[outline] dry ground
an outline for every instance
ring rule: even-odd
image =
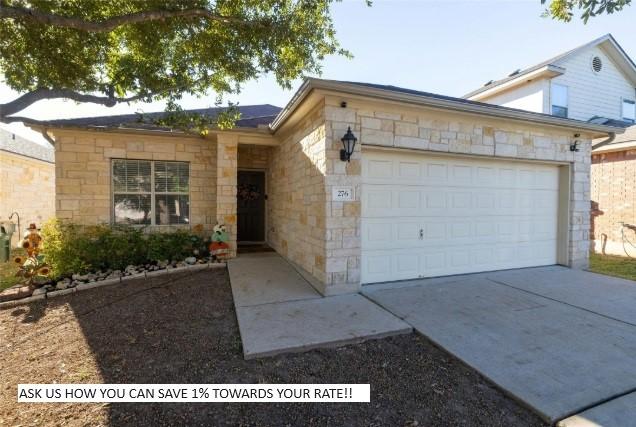
[[[310,425],[349,426],[424,426],[447,425],[527,426],[543,425],[537,417],[502,394],[477,374],[419,336],[407,335],[338,348],[248,361],[243,360],[239,335],[226,271],[209,271],[131,282],[52,299],[47,302],[0,310],[0,426],[23,425],[203,425],[282,426]],[[371,383],[371,404],[17,404],[16,397],[17,383]]]

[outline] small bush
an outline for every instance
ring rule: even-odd
[[[188,231],[181,230],[173,232],[146,232],[141,228],[126,226],[112,226],[106,225],[82,226],[53,219],[43,225],[42,232],[44,246],[43,250],[47,263],[52,266],[54,276],[67,276],[75,273],[84,274],[91,271],[107,269],[123,269],[128,265],[134,265],[148,262],[169,261],[179,261],[197,252],[201,255],[207,255],[206,240]]]
[[[74,273],[84,273],[91,268],[85,255],[85,251],[88,241],[84,238],[80,238],[80,231],[78,226],[72,224],[64,223],[54,218],[44,224],[41,232],[43,239],[43,253],[45,254],[46,260],[52,268],[52,275],[57,276],[66,275]]]
[[[148,260],[153,261],[169,260],[170,261],[181,260],[188,256],[192,256],[194,247],[191,233],[182,230],[169,233],[152,233],[147,236],[147,242],[148,250],[147,254]]]

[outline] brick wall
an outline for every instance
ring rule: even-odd
[[[591,214],[593,247],[596,252],[621,255],[626,255],[621,234],[621,222],[636,225],[636,153],[636,149],[602,154],[596,154],[592,156],[591,190],[592,210]],[[636,244],[636,232],[625,228],[626,238]],[[636,249],[629,244],[625,245],[628,255],[636,256]]]
[[[0,221],[5,221],[15,210],[20,216],[21,231],[14,234],[12,244],[17,244],[26,227],[31,223],[35,223],[39,226],[45,221],[54,216],[55,212],[55,164],[5,151],[0,151]],[[17,223],[17,219],[14,215],[12,222]]]
[[[56,171],[57,177],[56,216],[80,224],[111,223],[111,159],[118,158],[152,160],[169,160],[190,162],[190,215],[191,225],[203,224],[206,229],[211,229],[216,222],[216,212],[217,152],[216,141],[209,139],[168,137],[81,131],[58,131],[56,135]]]

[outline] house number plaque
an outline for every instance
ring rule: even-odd
[[[354,201],[354,196],[353,187],[347,186],[349,187],[332,187],[332,201]]]

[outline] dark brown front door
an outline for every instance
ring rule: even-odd
[[[266,239],[264,238],[265,218],[265,179],[264,172],[260,171],[238,171],[237,205],[238,227],[238,233],[237,240],[240,242],[262,242]]]

